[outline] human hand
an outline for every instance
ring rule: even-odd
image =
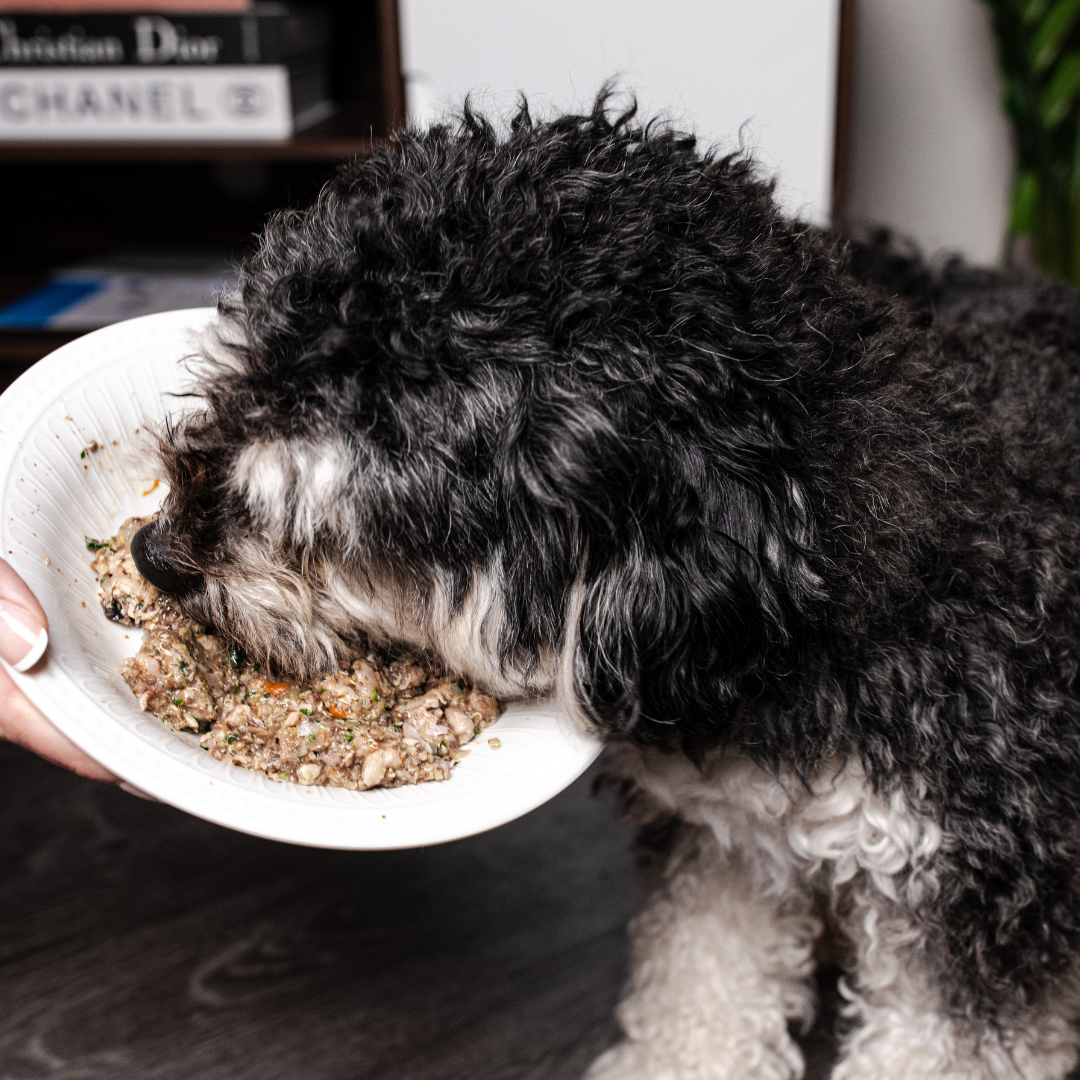
[[[20,745],[51,762],[85,777],[116,784],[119,779],[87,755],[57,730],[17,687],[6,671],[0,668],[0,737]],[[6,562],[0,559],[0,655],[19,672],[29,670],[42,657],[48,642],[48,622],[43,610],[28,586]]]

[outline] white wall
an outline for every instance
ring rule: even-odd
[[[635,91],[645,114],[667,113],[683,126],[692,126],[705,141],[734,145],[745,122],[762,164],[780,175],[780,190],[788,207],[818,221],[827,221],[830,213],[838,0],[583,0],[401,0],[402,50],[411,118],[424,123],[472,90],[478,103],[506,111],[522,89],[532,102],[552,108],[587,107],[603,80],[617,75],[622,86]]]
[[[1000,258],[1012,168],[1010,132],[1000,107],[1000,88],[988,11],[978,0],[860,0],[857,13],[855,86],[848,215],[857,220],[889,223],[916,239],[928,253],[943,248],[961,251],[974,261],[989,263]]]

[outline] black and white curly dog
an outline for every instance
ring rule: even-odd
[[[602,99],[591,114],[533,121],[524,105],[504,134],[476,115],[399,138],[328,182],[311,208],[271,219],[207,350],[205,409],[163,439],[171,491],[142,557],[148,575],[185,588],[185,605],[267,662],[306,673],[332,665],[358,628],[429,648],[500,696],[555,694],[608,739],[630,812],[664,864],[632,929],[636,964],[619,1014],[626,1039],[594,1064],[594,1080],[798,1077],[803,1066],[788,1025],[811,1017],[815,943],[829,922],[852,942],[839,1080],[1062,1078],[1077,1061],[1080,961],[1080,296],[1017,274],[950,267],[940,273],[785,218],[748,160],[700,153],[689,136],[610,114]]]

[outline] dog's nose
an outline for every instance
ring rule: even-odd
[[[138,530],[130,540],[130,552],[140,574],[155,587],[167,593],[182,593],[194,584],[194,578],[179,571],[170,563],[156,522],[151,522]]]

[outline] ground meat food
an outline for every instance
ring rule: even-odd
[[[366,647],[347,669],[324,675],[309,685],[272,678],[249,664],[237,648],[184,616],[170,599],[140,577],[128,550],[130,537],[151,518],[131,518],[110,541],[85,540],[97,552],[91,564],[99,578],[102,608],[110,619],[144,629],[144,643],[136,655],[124,661],[118,669],[143,708],[174,730],[200,734],[200,745],[217,759],[262,772],[275,779],[309,785],[332,785],[358,790],[448,779],[454,764],[469,752],[461,748],[498,717],[500,704],[463,680],[441,674],[423,658],[408,654],[389,657]]]
[[[152,622],[167,604],[161,593],[139,574],[129,550],[129,542],[136,532],[152,519],[135,517],[126,520],[112,540],[102,541],[85,538],[86,545],[97,552],[90,565],[97,575],[102,594],[101,600],[106,616],[125,625],[139,625]]]

